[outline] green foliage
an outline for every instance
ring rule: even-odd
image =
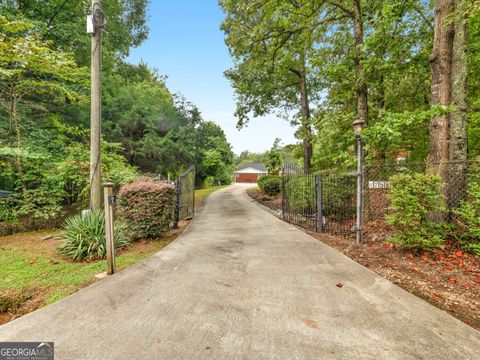
[[[444,198],[441,192],[442,184],[440,177],[428,174],[401,174],[390,177],[390,190],[388,194],[388,198],[391,204],[389,208],[390,212],[387,216],[387,222],[396,233],[388,240],[406,249],[419,250],[429,250],[441,247],[444,239],[448,231],[448,227],[444,222],[431,220],[435,217],[441,216],[446,210],[444,202]]]
[[[480,254],[480,183],[476,182],[470,182],[468,191],[467,198],[461,202],[460,207],[454,210],[455,218],[454,218],[456,227],[454,233],[455,237],[459,240],[465,250],[469,251],[476,254]]]
[[[169,227],[173,220],[175,208],[175,187],[171,185],[149,181],[143,181],[125,185],[120,190],[118,196],[118,212],[119,218],[125,222],[130,236],[134,240],[150,238],[158,238],[162,236]]]
[[[89,212],[83,216],[79,215],[73,216],[65,220],[62,237],[63,241],[59,248],[60,253],[76,261],[103,259],[106,255],[105,222],[105,216],[101,210],[96,212]],[[120,249],[126,246],[130,242],[125,236],[125,227],[121,224],[117,222],[114,226],[114,243],[115,249]]]
[[[197,183],[200,184],[209,176],[213,177],[215,182],[227,183],[231,182],[233,154],[222,129],[215,123],[203,120],[198,109],[183,98],[170,93],[165,84],[165,79],[141,63],[138,67],[122,66],[118,72],[111,75],[106,92],[104,110],[104,131],[108,140],[122,145],[122,152],[129,162],[144,172],[166,176],[170,174],[177,175],[190,165],[195,165],[197,170]]]
[[[285,181],[285,192],[288,197],[289,203],[295,213],[313,213],[316,211],[315,184],[314,178],[312,176],[296,175],[289,175]]]
[[[203,185],[204,188],[209,188],[213,186],[215,181],[215,178],[213,176],[209,176],[204,180]]]
[[[350,220],[355,217],[356,209],[355,203],[356,195],[356,177],[349,174],[343,175],[331,174],[321,174],[322,200],[322,216],[329,219],[340,222],[346,220]]]
[[[44,2],[35,0],[20,4],[16,0],[0,3],[0,25],[0,189],[13,191],[13,197],[0,203],[0,227],[9,231],[56,226],[70,207],[78,208],[87,207],[89,189],[89,105],[85,100],[88,93],[88,72],[81,66],[89,63],[90,40],[84,30],[85,15],[89,4],[69,0]],[[123,57],[128,54],[130,46],[139,44],[144,40],[148,30],[145,25],[146,0],[112,1],[103,4],[108,17],[108,30],[104,35],[105,52],[103,59],[104,88],[102,102],[103,111],[102,180],[114,182],[118,186],[132,182],[140,171],[174,177],[190,165],[196,165],[199,184],[208,177],[216,183],[231,183],[233,154],[222,130],[217,124],[203,120],[198,109],[182,97],[172,94],[165,85],[165,78],[144,64],[132,65],[124,63]]]
[[[269,174],[274,175],[278,175],[282,169],[283,163],[280,144],[280,139],[276,138],[272,147],[267,153],[265,164]]]
[[[269,195],[272,196],[278,195],[281,192],[282,188],[282,179],[279,177],[272,177],[263,182],[263,191]]]
[[[35,23],[36,30],[42,33],[46,39],[50,40],[62,48],[71,47],[75,52],[75,58],[78,63],[85,66],[89,64],[90,38],[85,35],[85,16],[90,10],[90,2],[74,0],[32,0],[26,1],[14,0],[0,1],[0,12],[18,18],[28,19]],[[109,70],[129,54],[130,47],[140,45],[146,38],[148,34],[148,29],[146,25],[148,0],[111,0],[103,2],[104,11],[108,19],[107,30],[103,35],[104,47],[104,68]]]
[[[281,177],[277,175],[264,175],[266,176],[262,176],[258,179],[257,184],[260,189],[260,190],[265,191],[264,186],[266,182],[272,179],[280,179],[281,181]]]

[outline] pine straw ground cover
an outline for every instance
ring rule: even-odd
[[[480,330],[480,256],[465,253],[452,241],[447,242],[442,250],[421,253],[417,254],[399,249],[395,245],[380,241],[371,241],[361,246],[356,245],[354,239],[311,232],[298,228],[335,249],[336,249],[357,262],[370,269],[413,294],[446,311],[474,328]],[[247,189],[249,196],[266,206],[277,211],[279,203],[281,208],[281,198],[269,199],[257,189]]]
[[[273,196],[267,194],[262,191],[257,187],[253,187],[246,190],[248,195],[256,201],[278,212],[282,210],[282,195],[280,194]]]

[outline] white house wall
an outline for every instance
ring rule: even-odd
[[[250,173],[263,174],[267,174],[265,173],[267,172],[263,171],[250,167],[244,169],[235,171],[235,173]]]

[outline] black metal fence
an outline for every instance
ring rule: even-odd
[[[195,168],[192,166],[179,176],[175,183],[176,187],[176,198],[175,221],[175,227],[177,227],[179,220],[190,219],[194,216],[195,208]]]
[[[282,207],[283,219],[293,224],[313,231],[350,236],[355,235],[357,210],[357,171],[345,172],[335,171],[306,174],[302,168],[292,164],[285,164],[282,175],[282,184],[283,198]],[[473,182],[480,184],[480,162],[450,162],[441,164],[431,164],[421,163],[411,164],[401,163],[393,165],[371,166],[365,166],[362,171],[362,222],[361,227],[363,240],[381,240],[389,236],[391,230],[385,222],[390,211],[389,194],[391,180],[393,176],[401,174],[423,174],[432,171],[436,172],[440,169],[444,173],[445,184],[441,191],[445,202],[446,214],[440,214],[442,218],[454,222],[455,218],[455,211],[467,197],[467,191]]]
[[[306,174],[303,169],[293,164],[286,163],[282,171],[282,190],[283,194],[282,205],[283,219],[298,226],[314,231],[345,235],[354,235],[355,231],[356,211],[356,174],[351,172],[341,173],[328,173]]]

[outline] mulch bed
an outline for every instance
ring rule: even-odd
[[[474,328],[480,331],[480,256],[463,252],[454,241],[447,241],[443,249],[417,254],[399,249],[392,244],[377,240],[372,235],[369,242],[361,246],[355,244],[355,239],[312,232],[301,229],[319,240],[343,253],[352,259],[435,306],[446,311]],[[266,206],[276,210],[281,208],[281,195],[270,199],[258,189],[247,189],[249,196]]]
[[[248,195],[253,199],[261,204],[266,206],[275,211],[282,210],[282,196],[283,195],[279,194],[273,197],[268,195],[263,192],[258,188],[252,187],[254,188],[249,188],[246,190]]]

